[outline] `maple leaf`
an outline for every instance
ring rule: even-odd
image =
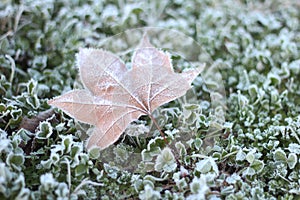
[[[148,115],[153,119],[151,114],[156,108],[177,98],[184,95],[190,87],[191,83],[204,68],[204,65],[180,74],[173,71],[170,56],[166,53],[157,49],[151,45],[147,37],[148,36],[144,36],[132,59],[132,69],[128,70],[122,60],[113,54],[109,52],[99,49],[91,49],[85,48],[81,49],[77,55],[77,61],[81,80],[84,85],[85,89],[79,90],[73,90],[63,95],[48,101],[48,103],[61,109],[69,115],[78,120],[90,124],[95,125],[93,132],[88,141],[87,147],[97,146],[103,149],[114,143],[120,136],[131,122],[137,119],[142,115]]]

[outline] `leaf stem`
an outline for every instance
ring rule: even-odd
[[[153,122],[157,129],[159,130],[160,134],[163,138],[166,144],[168,145],[168,142],[166,138],[164,133],[162,131],[160,127],[155,119],[152,114],[148,114],[150,118]]]
[[[14,59],[9,55],[5,55],[5,58],[9,60],[11,64],[11,72],[10,79],[9,80],[11,84],[12,84],[15,72],[16,67]]]
[[[67,166],[67,180],[68,184],[69,194],[68,195],[70,200],[71,190],[71,174],[70,163],[68,159],[66,158],[65,158],[64,162]]]
[[[172,150],[172,151],[174,150],[170,147],[169,143],[166,138],[164,133],[162,131],[160,127],[155,119],[152,114],[148,114],[148,115],[153,122],[156,127],[159,131],[164,140],[165,144],[171,148]],[[176,156],[175,155],[175,159],[178,166],[182,165],[181,164]]]

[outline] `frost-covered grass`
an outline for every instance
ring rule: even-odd
[[[300,138],[300,6],[298,1],[207,1],[152,1],[139,3],[120,1],[106,1],[99,3],[78,0],[74,1],[51,0],[41,1],[26,1],[21,5],[19,1],[5,0],[0,2],[0,173],[0,199],[91,199],[95,198],[110,199],[156,199],[296,199],[300,197]],[[160,126],[173,144],[167,147],[148,118],[144,117],[129,126],[126,132],[131,135],[142,134],[138,136],[124,136],[109,152],[87,151],[85,147],[88,126],[73,120],[59,110],[52,110],[46,100],[75,88],[82,87],[76,72],[75,55],[80,47],[92,46],[97,47],[103,39],[128,29],[145,26],[158,26],[178,30],[193,38],[205,49],[214,61],[213,65],[219,67],[227,95],[225,121],[218,124],[221,130],[214,139],[214,143],[208,143],[206,134],[218,115],[213,112],[208,89],[200,77],[195,81],[193,92],[158,109],[154,114]],[[133,153],[142,157],[136,163],[131,163],[130,157]],[[121,165],[129,161],[127,170]],[[114,156],[109,163],[105,156]],[[212,86],[220,83],[210,82]],[[183,66],[174,66],[181,70]]]

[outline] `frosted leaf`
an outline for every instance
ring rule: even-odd
[[[132,59],[132,69],[128,70],[122,60],[113,54],[109,52],[99,49],[81,49],[77,55],[77,61],[81,79],[85,87],[83,90],[73,90],[63,95],[50,100],[48,103],[61,109],[71,116],[80,121],[90,124],[95,125],[94,131],[88,141],[88,147],[97,146],[103,149],[114,143],[120,136],[131,122],[137,119],[142,115],[150,115],[156,108],[177,98],[184,95],[189,88],[191,83],[204,68],[204,64],[196,69],[189,70],[180,74],[174,72],[172,66],[170,57],[167,53],[157,50],[149,41],[146,34],[135,52]]]

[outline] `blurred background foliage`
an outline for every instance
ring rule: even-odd
[[[103,199],[228,199],[297,199],[300,195],[300,165],[299,161],[300,145],[300,3],[296,0],[285,1],[273,0],[266,1],[236,0],[223,1],[217,0],[189,1],[178,0],[168,1],[125,1],[45,0],[41,1],[27,0],[1,0],[0,5],[0,199],[93,199],[101,197]],[[177,138],[173,150],[166,148],[161,137],[132,137],[155,131],[147,118],[142,118],[129,126],[126,132],[132,136],[126,136],[114,146],[111,153],[116,158],[115,162],[106,163],[100,158],[107,154],[94,150],[87,152],[84,140],[87,134],[88,126],[75,121],[60,111],[51,109],[46,100],[72,89],[81,87],[76,68],[75,55],[80,47],[98,47],[104,39],[126,30],[146,26],[151,26],[175,29],[194,39],[210,56],[221,73],[227,95],[225,122],[219,124],[222,130],[212,146],[205,146],[205,134],[212,121],[209,91],[200,76],[194,83],[194,95],[197,99],[189,99],[188,95],[157,110],[155,115],[160,125],[170,140]],[[133,165],[141,171],[135,173],[114,166],[127,160],[133,152],[141,155],[141,161]],[[184,134],[194,133],[194,137],[188,141],[184,140]],[[110,48],[115,48],[125,44],[117,40]]]

